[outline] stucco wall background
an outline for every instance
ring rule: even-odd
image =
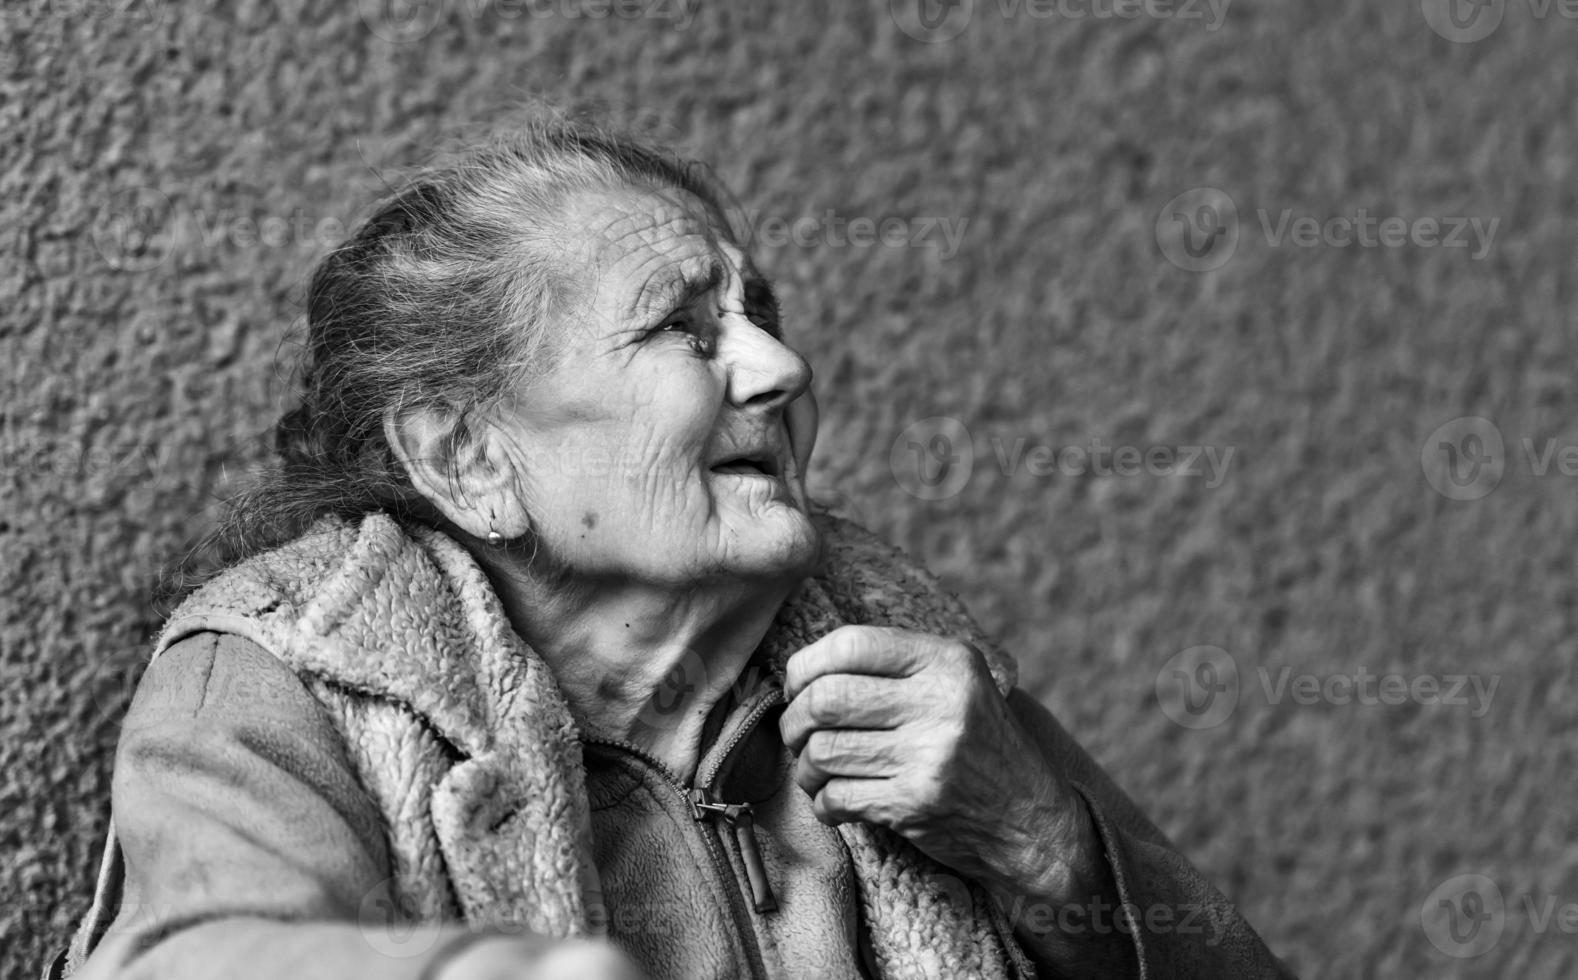
[[[1022,662],[1026,682],[1305,976],[1570,977],[1578,941],[1541,912],[1578,902],[1573,571],[1578,483],[1540,453],[1578,442],[1574,413],[1575,22],[1537,3],[1490,4],[1500,26],[1481,41],[1450,42],[1426,22],[1435,2],[1236,2],[1197,17],[1096,17],[1081,3],[1042,19],[1010,0],[955,4],[956,38],[922,44],[912,3],[640,1],[641,19],[571,17],[596,3],[463,0],[388,13],[382,3],[19,0],[0,11],[0,376],[4,381],[0,531],[0,976],[30,977],[86,906],[106,805],[115,726],[159,618],[148,597],[159,569],[201,531],[217,499],[262,457],[260,437],[288,396],[282,372],[309,267],[380,186],[380,175],[459,127],[486,128],[540,93],[678,143],[713,162],[757,220],[806,218],[801,241],[761,249],[787,300],[792,335],[815,364],[824,421],[814,484],[941,573]],[[1498,221],[1489,246],[1299,244],[1274,235],[1280,216],[1355,217]],[[1023,447],[1203,447],[1234,452],[1223,476],[1071,474],[1002,462]],[[1279,677],[1352,678],[1363,672],[1497,684],[1488,702],[1344,704],[1337,686],[1301,705]],[[1176,723],[1175,653],[1218,646],[1238,669],[1237,697],[1198,731]],[[1504,438],[1504,475],[1492,492],[1450,490],[1439,442],[1491,454],[1442,424],[1466,415],[1491,418]],[[1200,186],[1225,194],[1187,197],[1176,213],[1238,232],[1232,258],[1209,272],[1184,268],[1168,201]],[[1463,873],[1488,876],[1484,955],[1443,933],[1439,901],[1461,901]],[[920,499],[910,441],[973,466],[942,500]],[[850,243],[855,218],[901,220],[905,244]]]

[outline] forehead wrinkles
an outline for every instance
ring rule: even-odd
[[[660,192],[626,192],[606,195],[571,214],[572,226],[583,239],[583,255],[590,270],[593,293],[587,306],[591,314],[620,321],[653,313],[657,307],[674,300],[682,279],[703,278],[714,264],[722,266],[726,280],[735,281],[741,256],[722,239],[698,201],[692,205]]]

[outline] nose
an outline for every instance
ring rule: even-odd
[[[728,372],[727,396],[730,403],[739,407],[780,410],[806,392],[813,378],[810,366],[800,354],[750,321],[740,318],[743,322],[725,331],[723,350]]]

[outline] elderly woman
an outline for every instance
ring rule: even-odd
[[[60,967],[83,978],[521,978],[1284,977],[1250,928],[1036,701],[1013,687],[1014,671],[931,574],[809,502],[803,481],[818,427],[808,364],[788,343],[772,291],[728,221],[721,192],[698,167],[628,139],[559,123],[530,129],[414,179],[321,264],[310,287],[304,401],[277,428],[282,463],[228,518],[234,561],[184,601],[168,622],[125,721],[113,781],[113,822],[95,902]]]

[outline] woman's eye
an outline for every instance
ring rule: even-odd
[[[701,331],[694,317],[689,314],[676,314],[665,320],[653,333],[660,334],[679,334],[686,335],[690,346],[697,354],[710,355],[713,350],[712,339]]]

